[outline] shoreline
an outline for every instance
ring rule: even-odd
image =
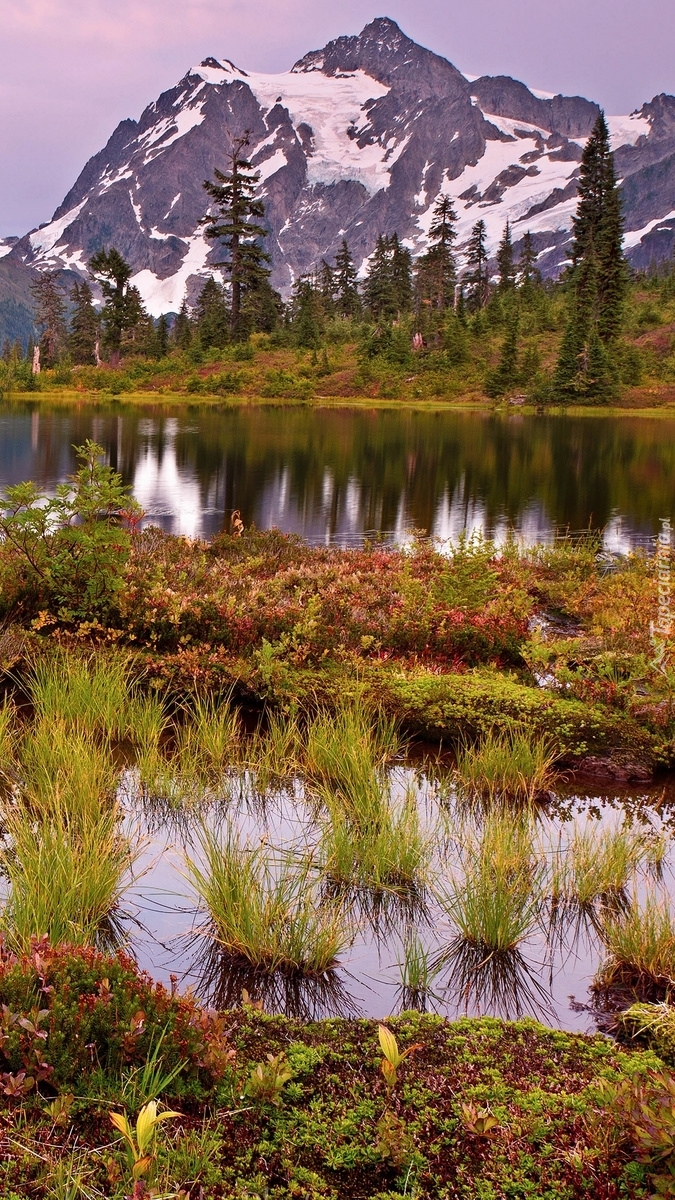
[[[244,408],[285,408],[315,410],[362,410],[438,412],[471,412],[493,416],[592,417],[628,417],[675,418],[675,402],[653,407],[557,405],[540,409],[533,405],[466,399],[460,400],[326,396],[299,399],[250,396],[229,397],[201,395],[193,396],[177,393],[124,392],[116,395],[97,392],[68,391],[64,390],[11,393],[0,400],[0,404],[13,406],[99,408],[199,408],[225,411]]]

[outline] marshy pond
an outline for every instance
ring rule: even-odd
[[[435,748],[405,743],[393,723],[354,698],[336,712],[246,714],[225,696],[188,700],[178,707],[137,688],[124,656],[83,658],[66,654],[34,664],[18,706],[13,698],[0,706],[0,785],[4,847],[2,929],[8,949],[29,949],[36,929],[50,929],[51,941],[84,941],[110,948],[126,947],[153,977],[187,986],[218,1007],[236,1006],[244,993],[270,1010],[303,1017],[359,1015],[380,1017],[411,1008],[454,1014],[535,1015],[567,1030],[591,1028],[624,978],[646,958],[652,975],[673,976],[672,786],[597,790],[559,772],[547,743],[525,732],[489,736],[449,758]]]
[[[353,701],[338,714],[242,711],[225,695],[172,708],[129,678],[122,653],[118,661],[68,661],[38,670],[23,697],[0,708],[0,777],[6,845],[3,926],[18,949],[59,909],[52,937],[93,939],[100,945],[126,945],[153,977],[189,986],[218,1006],[237,1003],[244,992],[267,1009],[305,1017],[349,1014],[381,1017],[406,1008],[514,1016],[528,1012],[564,1029],[591,1029],[625,966],[649,952],[656,977],[664,954],[675,971],[675,933],[668,903],[673,894],[672,781],[606,788],[556,770],[546,742],[527,733],[488,739],[455,755],[404,741],[396,728]],[[49,408],[43,403],[0,406],[0,488],[29,478],[49,493],[74,470],[76,446],[90,438],[99,443],[145,510],[145,521],[191,537],[215,535],[237,510],[245,524],[298,533],[313,543],[352,545],[373,534],[402,543],[414,529],[444,540],[476,531],[498,542],[513,530],[526,544],[553,540],[561,530],[601,529],[603,549],[615,555],[652,541],[675,500],[675,420],[667,417],[551,416],[403,410]]]

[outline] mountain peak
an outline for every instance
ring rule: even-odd
[[[395,86],[399,90],[413,91],[419,96],[433,96],[442,97],[468,95],[468,83],[462,74],[446,59],[419,45],[406,35],[392,18],[386,16],[376,18],[364,27],[359,35],[343,36],[333,40],[321,49],[310,52],[294,64],[292,73],[308,73],[316,71],[333,77],[362,70],[368,75],[389,87]]]

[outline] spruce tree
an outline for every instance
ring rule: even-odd
[[[35,322],[40,330],[40,348],[42,364],[48,367],[54,365],[65,350],[67,342],[66,308],[64,296],[57,283],[58,271],[48,271],[38,275],[31,285],[31,292],[35,301]]]
[[[595,400],[608,399],[616,385],[616,375],[611,346],[620,332],[627,281],[627,270],[622,250],[623,232],[620,194],[615,173],[606,120],[601,112],[585,146],[580,170],[577,211],[573,224],[574,237],[568,281],[569,311],[555,372],[554,387],[560,398],[584,397]]]
[[[101,320],[104,336],[104,346],[110,356],[111,366],[119,366],[123,336],[138,323],[140,315],[138,290],[129,283],[132,272],[131,267],[115,247],[111,247],[108,251],[101,249],[92,256],[89,266],[90,275],[100,287],[104,298],[104,304],[101,313]]]
[[[295,281],[291,305],[292,317],[292,325],[298,346],[316,349],[319,345],[320,341],[322,310],[321,295],[319,290],[311,276],[305,274]]]
[[[371,257],[363,290],[366,307],[376,320],[389,320],[396,317],[398,310],[398,300],[393,271],[391,244],[389,237],[379,234],[375,249]]]
[[[243,293],[241,316],[241,330],[245,333],[255,330],[268,333],[273,331],[278,325],[283,313],[283,302],[279,293],[273,289],[266,274],[261,274],[252,281],[251,286]]]
[[[412,257],[409,249],[401,244],[397,233],[394,233],[389,241],[391,268],[391,275],[396,307],[396,315],[400,317],[410,312],[413,304],[413,278]]]
[[[467,249],[467,263],[470,269],[465,279],[469,286],[469,306],[474,311],[482,309],[485,305],[489,297],[489,282],[488,257],[486,243],[486,226],[484,220],[480,219],[473,227]]]
[[[456,281],[456,264],[453,249],[457,237],[456,228],[457,216],[451,200],[448,196],[443,196],[437,202],[432,213],[433,219],[428,234],[430,245],[428,251],[417,260],[416,269],[416,293],[418,306],[427,305],[433,311],[443,312],[449,307],[453,306]]]
[[[130,284],[127,291],[127,308],[128,324],[123,332],[120,349],[123,354],[129,354],[150,356],[154,355],[156,346],[156,331],[154,321],[145,308],[140,292],[136,286]]]
[[[169,323],[166,314],[162,313],[159,318],[155,330],[155,355],[159,360],[167,356],[169,347]]]
[[[361,311],[361,302],[358,289],[357,272],[346,240],[343,238],[341,246],[335,257],[335,263],[334,274],[336,290],[336,303],[339,314],[344,318],[359,318]]]
[[[515,307],[507,323],[506,332],[502,345],[499,362],[495,369],[489,372],[486,380],[485,389],[487,395],[494,399],[503,396],[517,386],[519,380],[518,363],[518,315]]]
[[[322,259],[315,285],[319,293],[324,317],[329,318],[334,315],[335,307],[335,299],[336,287],[333,269],[324,258]]]
[[[187,350],[191,344],[192,336],[189,313],[186,299],[184,298],[181,304],[180,310],[175,319],[171,333],[171,339],[174,345],[180,350]]]
[[[267,278],[270,273],[265,264],[271,260],[260,245],[267,232],[260,223],[265,214],[264,203],[254,195],[261,175],[254,171],[242,152],[251,144],[249,131],[233,141],[229,157],[229,170],[224,173],[215,169],[215,181],[204,181],[204,186],[217,212],[207,214],[203,219],[206,237],[223,243],[227,253],[225,260],[215,265],[224,269],[230,279],[231,289],[230,332],[233,339],[240,339],[247,334],[241,323],[242,301],[246,292],[254,289],[262,277]]]
[[[100,318],[93,304],[93,296],[91,288],[87,281],[74,281],[70,296],[72,306],[68,342],[68,349],[73,363],[80,365],[95,365],[96,361],[95,347],[100,334]]]
[[[520,288],[526,298],[530,296],[535,285],[540,282],[540,274],[536,266],[537,257],[531,233],[527,231],[523,237],[518,266],[517,280]]]
[[[211,275],[207,280],[199,295],[196,307],[196,324],[201,347],[205,349],[212,348],[222,348],[228,343],[230,328],[230,314],[226,304],[223,289]]]
[[[516,279],[516,272],[514,260],[514,252],[509,221],[507,221],[497,252],[497,263],[499,275],[499,289],[501,293],[509,292],[514,288]]]

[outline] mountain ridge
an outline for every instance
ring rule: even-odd
[[[192,304],[221,253],[205,241],[199,221],[207,205],[201,182],[223,165],[230,139],[250,130],[252,163],[260,171],[274,286],[287,295],[298,275],[332,256],[345,236],[362,272],[379,233],[397,232],[414,256],[425,251],[433,206],[439,195],[450,194],[458,210],[459,256],[475,220],[485,219],[492,254],[508,218],[516,244],[530,231],[543,275],[556,276],[567,258],[582,147],[601,108],[592,99],[537,93],[507,76],[466,77],[449,60],[415,43],[388,17],[373,19],[359,34],[340,37],[298,59],[289,71],[273,75],[243,70],[226,58],[207,57],[145,109],[139,118],[121,120],[106,144],[86,165],[50,221],[0,249],[0,302],[17,293],[19,275],[55,268],[74,278],[84,273],[90,256],[103,245],[115,244],[133,266],[134,280],[153,315],[177,309],[185,295]],[[675,243],[675,97],[662,93],[628,116],[609,118],[618,173],[623,180],[627,255],[636,268],[672,254]]]

